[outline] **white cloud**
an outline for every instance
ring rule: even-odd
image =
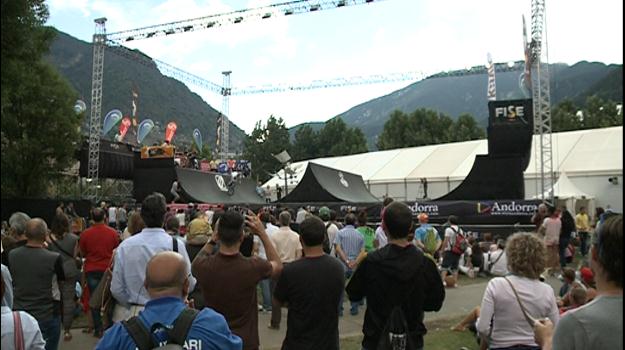
[[[48,0],[47,3],[50,13],[54,14],[66,12],[70,12],[77,11],[81,12],[83,17],[88,17],[91,13],[88,4],[88,0]]]

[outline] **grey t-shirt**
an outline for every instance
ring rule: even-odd
[[[9,255],[10,266],[10,270],[13,281],[13,290],[14,294],[13,309],[25,311],[39,321],[43,321],[48,320],[53,317],[54,307],[52,292],[52,283],[53,275],[56,274],[59,281],[65,280],[62,264],[62,259],[59,253],[50,251],[46,249],[23,246],[12,250]]]
[[[69,260],[73,260],[74,253],[78,242],[78,236],[72,233],[66,233],[61,240],[56,240],[48,244],[48,249],[55,252],[59,253],[64,263]],[[81,272],[77,269],[73,269],[72,271],[64,271],[66,278],[74,278]]]
[[[583,306],[578,309],[567,312],[564,317],[560,320],[555,330],[553,341],[553,350],[600,350],[623,349],[623,296],[599,296],[588,304]]]

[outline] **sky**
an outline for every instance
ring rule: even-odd
[[[305,85],[312,80],[329,80],[334,78],[419,71],[428,74],[485,64],[488,52],[496,63],[523,60],[522,14],[530,26],[531,0],[382,0],[367,4],[289,16],[277,16],[193,32],[128,42],[127,47],[139,49],[152,57],[221,85],[223,80],[221,71],[231,71],[231,86],[238,88],[257,85],[294,83]],[[284,2],[279,0],[159,0],[47,0],[50,16],[47,24],[82,40],[90,42],[95,28],[93,19],[106,16],[108,33]],[[581,60],[623,64],[623,2],[619,0],[547,0],[547,34],[549,62],[573,64]],[[304,122],[327,120],[371,99],[388,94],[414,82],[399,82],[293,92],[236,96],[230,98],[230,119],[247,133],[252,131],[257,121],[265,121],[269,115],[281,117],[289,128]],[[187,83],[189,88],[218,110],[222,109],[222,96]]]

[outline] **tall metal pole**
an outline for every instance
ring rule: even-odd
[[[229,112],[229,101],[232,91],[231,86],[230,75],[233,71],[223,71],[223,87],[221,93],[223,97],[221,122],[220,129],[220,139],[219,146],[220,148],[219,153],[222,160],[227,159],[229,152],[229,118],[228,120]]]
[[[92,80],[91,105],[89,127],[89,146],[88,169],[88,181],[86,192],[86,197],[92,201],[97,202],[99,199],[99,155],[101,127],[100,123],[101,115],[101,107],[103,80],[104,54],[106,36],[106,30],[105,25],[107,18],[99,18],[94,20],[96,24],[95,29],[95,33],[93,36],[93,63]]]
[[[540,135],[540,168],[541,198],[554,204],[554,181],[552,147],[552,134],[550,92],[550,79],[549,75],[547,42],[546,27],[546,19],[545,0],[532,0],[531,12],[532,26],[531,32],[532,40],[530,46],[530,52],[532,64],[532,70],[531,75],[534,116],[535,134]]]

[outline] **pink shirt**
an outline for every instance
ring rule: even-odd
[[[559,239],[561,228],[561,220],[557,217],[548,217],[544,219],[542,226],[545,228],[545,238],[544,236],[545,244],[548,246],[559,245]]]

